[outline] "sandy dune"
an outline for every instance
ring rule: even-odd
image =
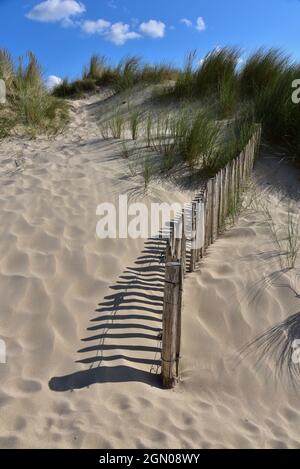
[[[161,244],[153,240],[99,240],[96,236],[96,207],[101,202],[117,200],[119,194],[129,193],[133,200],[190,202],[192,194],[169,183],[152,183],[148,192],[143,193],[141,176],[129,177],[127,161],[122,157],[119,142],[101,140],[95,116],[99,96],[74,102],[71,123],[67,131],[51,140],[40,137],[35,140],[10,138],[0,145],[0,206],[1,220],[0,267],[1,337],[7,343],[8,363],[0,366],[0,447],[101,448],[151,447],[160,448],[257,447],[261,448],[300,447],[300,425],[299,394],[286,382],[275,382],[269,367],[256,370],[250,358],[238,366],[237,352],[253,337],[299,310],[299,282],[293,272],[279,273],[275,281],[268,281],[279,268],[278,257],[265,255],[274,251],[268,229],[261,216],[250,210],[243,213],[237,225],[225,233],[210,249],[197,272],[188,276],[185,286],[183,320],[182,381],[174,391],[162,391],[159,386],[159,371],[163,268],[160,263]],[[291,199],[299,206],[299,173],[266,152],[258,163],[255,176],[262,190],[271,189],[270,199],[280,220],[284,220]],[[282,190],[287,187],[289,191],[282,198]]]

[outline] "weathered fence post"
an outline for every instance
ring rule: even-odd
[[[224,182],[223,175],[224,173],[223,169],[221,169],[219,175],[219,204],[218,223],[218,235],[220,232],[222,227],[223,213],[224,208],[223,205],[224,200],[223,197],[223,190]]]
[[[197,216],[196,209],[197,209],[196,202],[192,201],[191,225],[191,243],[190,264],[190,272],[194,272],[196,265],[196,257],[197,253],[196,246],[196,238],[197,232],[196,228],[197,228],[196,224],[197,220]]]
[[[212,242],[214,242],[217,240],[219,231],[219,219],[220,201],[219,197],[220,185],[220,176],[218,172],[214,177],[213,182],[213,217],[212,238]]]
[[[180,290],[181,286],[181,262],[169,262],[166,264],[165,277],[164,299],[163,312],[163,323],[162,346],[162,368],[161,372],[163,388],[167,389],[174,388],[176,376],[176,363],[179,357],[177,357],[178,343],[178,316],[181,309],[181,294]]]
[[[178,379],[179,375],[179,367],[181,355],[181,338],[182,318],[183,296],[184,272],[183,274],[183,260],[181,257],[180,276],[179,294],[178,305],[177,313],[176,336],[176,376]]]
[[[175,225],[174,221],[171,221],[170,224],[170,241],[172,252],[174,253],[175,234]]]
[[[210,237],[209,239],[210,233],[210,215],[211,209],[210,190],[210,181],[208,181],[206,185],[206,191],[205,196],[206,194],[205,203],[205,249],[209,248],[210,242]]]
[[[185,209],[183,209],[182,214],[182,226],[181,245],[181,253],[182,273],[182,277],[183,279],[186,273],[186,243],[185,224]]]
[[[181,235],[178,228],[181,226],[181,220],[179,221],[178,219],[177,225],[175,229],[174,249],[174,256],[175,260],[179,260],[181,256]]]
[[[204,255],[205,232],[205,205],[203,196],[201,196],[198,203],[197,208],[197,262],[200,262]]]

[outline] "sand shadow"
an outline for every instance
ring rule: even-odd
[[[88,335],[81,339],[85,346],[78,350],[79,357],[76,363],[89,365],[89,369],[79,371],[60,377],[53,377],[49,382],[49,388],[54,391],[64,391],[84,388],[96,383],[139,382],[160,388],[160,378],[159,373],[161,362],[162,314],[163,304],[165,239],[158,237],[148,239],[144,245],[144,249],[133,265],[125,269],[115,284],[109,287],[114,292],[106,296],[96,309],[97,315],[91,321],[92,325],[87,328]],[[124,361],[129,365],[123,365]],[[122,365],[117,362],[122,361]]]
[[[160,380],[159,376],[140,370],[131,367],[123,366],[115,366],[113,367],[100,367],[76,372],[62,377],[52,378],[49,382],[49,388],[54,391],[59,392],[63,392],[77,389],[81,389],[97,383],[109,383],[132,382],[140,382],[155,387],[160,388]]]

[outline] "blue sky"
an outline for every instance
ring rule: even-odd
[[[199,59],[214,47],[229,45],[240,45],[246,57],[248,52],[262,45],[280,47],[288,51],[296,59],[300,61],[300,0],[294,0],[114,0],[0,0],[0,47],[8,48],[16,58],[30,49],[36,53],[45,70],[45,75],[66,76],[75,77],[80,74],[83,65],[93,53],[105,55],[115,62],[125,55],[132,54],[143,56],[149,62],[167,61],[179,66],[182,63],[187,52],[192,49],[197,49]]]

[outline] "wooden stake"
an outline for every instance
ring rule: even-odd
[[[193,200],[192,205],[192,209],[191,220],[192,224],[191,231],[191,246],[190,265],[190,272],[194,272],[196,264],[196,204]]]
[[[175,377],[176,353],[178,346],[178,332],[177,328],[178,324],[178,312],[180,307],[181,297],[180,291],[181,277],[181,266],[180,262],[170,262],[166,264],[164,297],[163,316],[162,356],[162,369],[161,373],[162,379],[162,388],[169,389],[175,386]]]
[[[182,273],[182,277],[183,279],[186,273],[186,243],[185,224],[185,211],[183,208],[182,215],[182,227],[181,246],[181,253]]]

